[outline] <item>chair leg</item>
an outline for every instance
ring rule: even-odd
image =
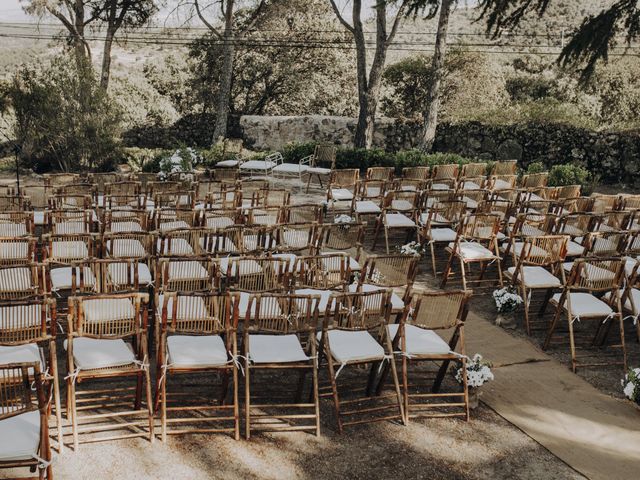
[[[334,401],[334,407],[336,416],[336,420],[339,434],[343,432],[343,427],[341,418],[340,413],[340,408],[339,397],[337,387],[333,362],[331,355],[327,353],[327,363],[329,378],[331,384],[333,401]]]
[[[623,354],[623,364],[624,372],[626,373],[628,369],[627,360],[626,344],[625,340],[624,323],[624,319],[622,313],[618,313],[617,315],[619,319],[620,337],[621,347]]]
[[[550,325],[548,330],[547,335],[543,344],[542,349],[545,350],[548,348],[550,343],[558,321],[560,317],[561,313],[561,307],[562,306],[558,305],[551,324]]]
[[[164,444],[167,439],[167,395],[166,386],[168,379],[168,375],[165,371],[165,375],[159,387],[159,394],[158,396],[160,404],[161,418],[161,440]]]
[[[527,295],[527,291],[526,287],[524,283],[520,283],[522,299],[523,299],[523,303],[525,322],[525,327],[527,335],[531,336],[531,329],[529,319],[529,300]]]
[[[136,382],[136,388],[134,404],[134,410],[138,410],[141,408],[142,386],[143,388],[142,382],[143,384],[143,374],[142,372],[138,372]]]
[[[577,373],[577,360],[575,342],[573,327],[573,320],[570,309],[567,316],[568,322],[569,336],[572,364],[572,369],[573,373]]]
[[[387,354],[391,355],[391,360],[389,361],[391,369],[394,386],[396,393],[399,411],[401,422],[406,426],[406,420],[404,408],[403,404],[404,402],[402,394],[400,388],[398,375],[396,366],[395,361],[393,357],[393,350],[390,338],[386,336],[387,349],[389,353]]]
[[[431,259],[433,274],[435,278],[437,274],[436,267],[435,250],[433,241],[430,241],[429,243]]]
[[[543,300],[542,304],[538,313],[538,317],[542,317],[545,314],[547,306],[551,298],[553,293],[553,289],[549,288],[545,293],[545,296]]]
[[[64,448],[63,435],[62,413],[61,408],[61,402],[59,381],[57,363],[57,359],[55,342],[51,342],[50,352],[51,358],[51,374],[53,378],[52,382],[54,401],[56,412],[56,422],[59,453],[63,453]]]
[[[453,260],[453,252],[449,257],[447,264],[443,272],[443,276],[440,287],[443,288],[446,286],[451,269]]]
[[[148,367],[145,371],[146,395],[147,408],[149,427],[149,439],[151,443],[154,443],[155,438],[154,431],[154,413],[152,397],[152,391],[150,373]]]
[[[463,288],[463,290],[467,290],[466,272],[465,263],[462,258],[463,257],[459,257],[459,261],[461,270],[461,276]]]
[[[386,225],[384,227],[385,243],[386,249],[386,253],[389,254],[390,252],[389,246],[388,229]]]
[[[240,423],[239,400],[239,396],[238,373],[238,369],[235,364],[233,367],[233,393],[234,415],[234,436],[235,440],[240,440]]]
[[[378,237],[381,224],[381,220],[379,217],[376,221],[376,224],[374,228],[374,236],[372,246],[372,250],[375,250],[375,248],[377,244]]]
[[[69,393],[70,403],[70,407],[68,404],[66,409],[71,410],[72,430],[74,447],[74,451],[78,450],[79,441],[78,436],[77,409],[76,411],[76,381],[72,378],[68,380],[67,386]]]
[[[308,174],[307,185],[306,189],[306,193],[310,192],[309,191],[312,175],[313,174]]]
[[[404,406],[405,424],[409,424],[410,414],[409,410],[410,406],[409,398],[408,373],[408,360],[406,355],[402,355],[402,378],[403,386],[402,384]]]
[[[245,360],[245,416],[245,438],[250,440],[250,431],[251,419],[250,410],[251,406],[250,399],[250,371],[249,364],[248,360]]]
[[[317,359],[313,359],[312,378],[312,388],[313,396],[314,410],[316,418],[316,436],[320,436],[321,432],[320,417],[319,392],[318,381],[318,366]]]

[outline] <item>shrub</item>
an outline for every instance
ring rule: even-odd
[[[303,143],[293,142],[285,145],[282,150],[282,153],[285,163],[297,163],[303,158],[313,154],[317,142],[309,142]]]
[[[156,158],[160,158],[167,153],[161,149],[149,149],[143,148],[132,147],[123,149],[123,159],[129,166],[133,172],[148,171],[158,171],[159,167],[159,163],[156,170],[149,170],[149,164],[153,163]]]
[[[357,149],[338,149],[336,157],[336,164],[337,168],[358,168],[361,170],[365,170],[370,167],[375,166],[394,166],[394,154],[385,152],[383,149],[374,148],[368,149],[359,148]]]
[[[22,163],[40,173],[57,168],[68,172],[89,169],[108,171],[115,168],[116,161],[122,158],[120,139],[121,124],[119,111],[107,95],[100,87],[90,65],[78,65],[73,57],[61,55],[45,66],[25,66],[17,71],[7,89],[7,95],[15,116],[14,132],[17,141],[22,147]]]
[[[552,186],[578,185],[584,185],[588,183],[590,176],[590,172],[583,167],[571,164],[565,164],[563,165],[556,165],[551,168],[549,176],[549,185]]]
[[[527,174],[533,174],[542,173],[546,171],[546,167],[544,163],[539,161],[537,161],[529,164],[526,170]]]

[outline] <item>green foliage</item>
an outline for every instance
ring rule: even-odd
[[[61,55],[45,66],[24,66],[16,72],[8,87],[7,93],[15,118],[14,132],[16,140],[22,147],[22,163],[38,172],[56,169],[69,172],[87,169],[100,170],[113,170],[116,161],[121,158],[119,134],[121,129],[120,114],[109,97],[99,86],[90,65],[80,67],[69,56]]]
[[[282,152],[283,158],[285,163],[298,163],[301,159],[313,154],[317,142],[309,142],[303,143],[293,142],[287,144],[283,147]]]
[[[600,115],[602,122],[610,127],[627,128],[637,128],[640,124],[640,63],[637,58],[622,58],[610,63],[606,68],[599,68],[588,88],[589,92],[598,96],[600,100]]]
[[[540,161],[536,161],[529,164],[527,167],[526,173],[529,174],[533,174],[542,173],[546,171],[546,167],[544,163]]]
[[[364,170],[373,166],[394,166],[395,162],[395,156],[391,153],[385,152],[383,149],[375,148],[368,149],[360,148],[354,149],[338,149],[336,156],[336,168],[357,168]]]
[[[161,149],[152,149],[132,147],[123,148],[123,158],[125,163],[130,167],[133,172],[150,171],[159,171],[159,160],[158,164],[150,167],[149,165],[153,164],[156,159],[159,159],[166,155],[167,152]]]
[[[427,94],[432,75],[431,60],[422,54],[408,57],[388,66],[383,73],[383,81],[388,86],[389,92],[381,101],[381,107],[386,115],[394,117],[418,117],[426,104]]]
[[[549,173],[549,186],[583,185],[587,184],[590,178],[590,172],[582,166],[570,164],[565,164],[563,165],[556,165],[552,167]]]

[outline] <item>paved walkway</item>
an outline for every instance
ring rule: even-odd
[[[607,396],[572,372],[568,367],[554,360],[525,339],[517,338],[471,312],[466,326],[467,352],[470,356],[478,351],[494,363],[495,381],[483,387],[482,400],[504,418],[519,428],[573,468],[590,479],[622,480],[640,478],[640,410],[629,403]]]

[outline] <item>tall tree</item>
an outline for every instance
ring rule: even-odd
[[[222,45],[223,64],[221,69],[216,106],[216,117],[212,143],[216,143],[221,139],[226,137],[232,84],[233,77],[235,48],[238,34],[235,29],[236,11],[236,0],[193,0],[192,5],[198,17],[211,33]],[[249,20],[244,23],[244,30],[250,30],[267,2],[267,0],[256,0],[257,4],[250,8]],[[220,16],[213,15],[212,17],[207,16],[207,10],[210,10],[218,4],[220,9]],[[216,23],[221,20],[222,26],[218,27]]]
[[[587,16],[562,50],[557,62],[564,67],[582,67],[581,81],[587,82],[594,73],[596,64],[600,61],[607,61],[610,49],[617,46],[620,34],[624,35],[627,46],[640,37],[640,3],[636,0],[617,0],[607,8],[603,9],[599,14]],[[498,38],[503,31],[518,27],[522,20],[531,15],[543,16],[552,2],[560,3],[560,0],[480,0],[479,5],[482,9],[480,18],[486,18],[488,34]]]
[[[352,25],[347,21],[335,0],[329,0],[335,14],[340,22],[351,34],[355,43],[359,110],[358,119],[354,139],[355,147],[370,148],[373,140],[375,117],[378,105],[384,67],[389,46],[393,41],[406,8],[407,0],[394,1],[384,0],[376,0],[375,7],[375,50],[370,70],[367,69],[367,42],[364,29],[363,16],[363,0],[352,0]],[[395,3],[399,4],[393,16],[391,30],[387,29],[387,17],[391,10],[391,6]]]
[[[100,85],[105,91],[108,87],[110,73],[112,45],[118,30],[122,28],[135,28],[143,25],[158,11],[157,1],[151,0],[93,0],[90,5],[92,15],[100,19],[104,24],[106,28],[103,51],[100,81]]]

